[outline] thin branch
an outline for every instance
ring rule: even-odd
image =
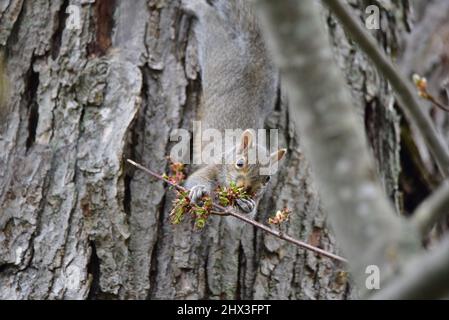
[[[449,181],[445,181],[436,191],[423,202],[421,203],[412,216],[411,221],[416,227],[418,229],[422,236],[425,236],[435,223],[439,221],[443,216],[449,213]]]
[[[279,238],[291,243],[303,248],[310,250],[327,257],[343,262],[347,263],[347,259],[343,258],[339,256],[326,251],[322,249],[318,248],[296,239],[279,231],[277,231],[269,227],[247,217],[243,215],[231,210],[227,210],[219,205],[216,206],[227,211],[224,212],[258,228]]]
[[[428,90],[428,86],[426,78],[422,77],[418,74],[414,74],[413,76],[413,80],[418,91],[419,96],[424,99],[430,102],[435,106],[443,110],[444,111],[449,112],[449,107],[445,106],[436,99]]]
[[[429,116],[425,113],[424,109],[418,102],[415,91],[410,83],[406,81],[387,57],[378,47],[374,39],[360,24],[353,16],[345,4],[338,0],[323,0],[323,2],[339,20],[346,31],[362,50],[372,61],[377,68],[389,82],[395,91],[399,102],[408,117],[416,126],[424,138],[440,169],[445,177],[449,177],[449,152],[446,145],[435,129]]]
[[[428,102],[429,101],[437,107],[443,110],[444,111],[449,112],[449,107],[444,105],[441,103],[435,98],[431,95],[430,94],[427,98]]]
[[[372,296],[372,299],[388,300],[395,299],[436,299],[444,297],[449,291],[449,237],[447,237],[440,246],[431,251],[417,257],[404,268],[400,277],[391,280],[387,286],[378,293]]]
[[[230,216],[230,214],[225,213],[218,211],[211,211],[211,214],[214,215],[226,217],[224,216]]]
[[[348,261],[344,258],[339,256],[296,239],[281,232],[271,229],[271,228],[230,209],[214,203],[213,205],[214,209],[218,211],[212,213],[222,216],[232,216],[238,219],[254,226],[274,236],[291,243],[302,248],[312,251],[318,254],[346,263]],[[181,186],[169,180],[149,169],[129,159],[126,161],[139,169],[158,179],[163,181],[180,191],[186,192],[188,190]]]

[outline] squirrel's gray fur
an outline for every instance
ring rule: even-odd
[[[223,133],[225,129],[261,129],[266,115],[274,106],[278,89],[278,73],[263,41],[257,20],[252,10],[252,0],[183,0],[183,8],[195,17],[193,27],[198,46],[198,53],[201,72],[202,88],[201,102],[198,117],[202,124],[202,129],[214,128]],[[243,212],[253,212],[267,181],[267,177],[259,174],[259,164],[245,166],[244,170],[239,170],[234,164],[207,165],[194,172],[187,180],[185,186],[191,190],[190,196],[196,203],[203,194],[212,192],[217,185],[228,186],[232,181],[247,188],[257,194],[256,199],[237,202]],[[241,139],[240,146],[225,152],[234,154],[236,159],[246,156],[249,148],[259,147],[265,150],[265,146],[257,146],[251,142],[256,138],[246,130]],[[284,156],[286,150],[280,150],[272,154],[271,161],[276,162]],[[241,146],[247,141],[246,149]]]
[[[277,94],[278,82],[277,72],[264,44],[257,21],[253,13],[251,0],[215,0],[210,3],[205,0],[184,1],[189,3],[196,18],[194,29],[198,45],[198,51],[203,91],[200,116],[205,128],[214,128],[219,130],[230,129],[251,129],[263,128],[264,118],[274,105]]]

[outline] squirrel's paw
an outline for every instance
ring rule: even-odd
[[[192,187],[189,194],[189,198],[190,198],[192,202],[197,204],[201,201],[202,197],[208,194],[207,188],[203,185],[197,185],[193,187]]]
[[[256,205],[255,201],[251,199],[238,199],[237,198],[236,203],[241,210],[246,213],[250,213],[251,212],[255,209]]]

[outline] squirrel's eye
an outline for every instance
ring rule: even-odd
[[[238,160],[235,165],[236,165],[236,167],[240,169],[243,168],[244,164],[244,159],[242,158]]]
[[[266,176],[265,181],[267,183],[270,181],[271,177],[270,176]]]

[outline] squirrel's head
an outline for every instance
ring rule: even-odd
[[[227,155],[227,163],[225,173],[225,181],[228,186],[233,182],[239,187],[244,187],[249,193],[256,194],[263,190],[270,180],[270,176],[276,171],[279,161],[286,155],[286,149],[280,149],[270,154],[268,152],[264,146],[255,143],[254,134],[251,130],[245,130],[241,136],[240,141],[236,148],[231,153]]]

